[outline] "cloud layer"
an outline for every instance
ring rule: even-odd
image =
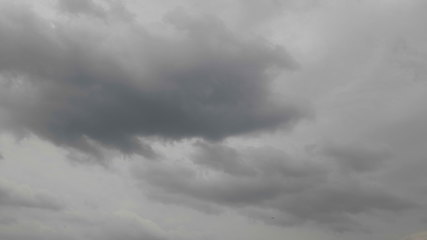
[[[396,240],[425,230],[427,207],[426,173],[427,111],[423,104],[427,99],[426,65],[427,59],[426,3],[422,1],[365,0],[355,1],[329,0],[219,0],[213,1],[191,0],[48,0],[44,1],[0,0],[0,174],[4,180],[0,180],[0,239],[110,240],[119,239],[175,240],[258,239]]]
[[[72,22],[66,17],[55,19],[45,19],[33,11],[3,3],[0,30],[2,41],[0,45],[0,69],[2,79],[1,106],[2,126],[17,131],[28,131],[61,146],[69,147],[97,155],[101,155],[94,146],[100,145],[117,149],[125,153],[137,153],[153,156],[150,147],[142,145],[140,137],[153,136],[169,139],[178,139],[196,137],[214,140],[264,129],[273,129],[296,121],[304,115],[304,111],[297,106],[278,103],[270,94],[269,83],[278,71],[295,67],[293,61],[283,48],[270,45],[266,40],[240,37],[229,30],[221,21],[212,16],[190,16],[177,10],[169,13],[163,23],[174,33],[163,36],[150,32],[130,19],[125,22],[110,18],[103,21],[95,18],[78,15]],[[72,13],[91,13],[98,15],[92,2],[86,1],[77,2],[61,1],[60,8]]]
[[[0,183],[0,209],[9,208],[29,208],[49,210],[53,211],[57,211],[61,210],[65,208],[64,203],[58,200],[49,193],[45,193],[41,191],[35,191],[28,186],[14,184],[7,181],[2,180]]]
[[[377,164],[381,164],[382,158],[381,153],[374,153],[368,148],[351,149],[345,146],[327,146],[328,150],[323,150],[324,163],[310,159],[294,159],[281,150],[268,148],[255,148],[238,151],[228,146],[205,143],[197,143],[197,149],[189,165],[175,164],[155,164],[150,168],[145,167],[139,170],[134,170],[144,189],[148,189],[147,194],[153,198],[160,201],[185,205],[207,212],[219,210],[223,207],[230,207],[236,209],[241,209],[242,213],[260,219],[269,223],[287,226],[310,221],[339,231],[360,229],[361,225],[352,220],[352,216],[377,211],[386,211],[397,212],[411,208],[416,205],[384,189],[378,182],[363,179],[363,172],[375,171]],[[337,165],[334,161],[337,156],[342,164]]]

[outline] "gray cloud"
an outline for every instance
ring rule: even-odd
[[[166,232],[159,228],[153,223],[140,217],[134,216],[128,213],[129,216],[120,216],[127,213],[120,213],[104,214],[98,213],[93,216],[78,215],[72,217],[44,216],[39,216],[35,218],[28,214],[26,218],[32,221],[26,221],[21,219],[17,220],[11,220],[4,223],[4,226],[1,226],[0,236],[2,239],[19,240],[31,240],[35,239],[46,240],[75,240],[79,239],[98,240],[114,240],[118,239],[129,240],[163,240],[168,239]],[[102,219],[98,216],[102,214]],[[39,230],[44,228],[49,230]]]
[[[62,210],[65,207],[63,203],[54,197],[49,194],[40,191],[36,191],[27,186],[21,186],[2,181],[0,184],[0,208],[29,208],[42,209],[56,211]]]
[[[416,233],[406,237],[406,238],[403,239],[405,240],[423,240],[427,239],[427,232],[422,232],[420,233]]]
[[[95,16],[100,17],[104,16],[106,14],[104,10],[98,5],[91,0],[59,0],[58,2],[58,6],[60,10],[73,14],[80,14],[91,15]]]
[[[241,12],[241,21],[247,26],[256,25],[265,21],[271,18],[279,16],[284,11],[283,6],[287,4],[290,1],[282,1],[272,0],[262,1],[249,0],[245,1],[243,0],[238,1]]]
[[[58,0],[57,3],[58,10],[72,18],[76,18],[84,16],[88,17],[92,17],[101,19],[106,22],[117,21],[133,21],[135,16],[126,8],[123,2],[115,0],[101,1],[96,2],[92,0]]]
[[[195,145],[199,146],[193,156],[194,162],[199,165],[210,168],[227,173],[233,175],[252,175],[256,174],[255,169],[246,162],[239,153],[239,152],[232,148],[222,145],[209,144],[204,142],[199,142]]]
[[[143,185],[149,195],[154,195],[159,199],[164,198],[166,202],[172,202],[175,198],[175,204],[182,204],[198,209],[204,204],[213,207],[230,207],[236,209],[247,215],[261,219],[272,224],[289,225],[311,221],[338,231],[361,229],[363,225],[354,220],[354,216],[371,213],[377,211],[397,212],[417,206],[411,202],[385,189],[376,181],[364,179],[362,175],[356,174],[362,170],[370,169],[370,163],[361,169],[357,163],[348,164],[348,161],[357,161],[361,159],[361,166],[365,166],[365,158],[370,150],[349,151],[348,147],[341,149],[336,146],[335,152],[349,152],[350,160],[345,160],[344,166],[345,170],[349,167],[354,169],[355,174],[349,175],[344,171],[335,168],[336,164],[330,165],[325,162],[321,162],[293,159],[280,150],[267,148],[249,149],[245,151],[238,151],[226,146],[204,143],[196,143],[197,149],[192,162],[197,165],[154,164],[151,168],[135,170],[136,177],[148,184]],[[340,156],[348,157],[347,154],[332,156]]]
[[[363,144],[354,143],[353,145],[333,144],[329,144],[323,148],[324,153],[328,158],[329,156],[334,163],[343,170],[357,171],[358,172],[373,171],[379,169],[383,164],[386,159],[390,157],[390,153],[386,149],[382,149],[377,146],[363,146]]]
[[[149,156],[154,155],[149,146],[143,144],[140,137],[153,136],[170,139],[198,137],[214,140],[260,130],[271,129],[294,122],[304,116],[304,111],[296,105],[278,104],[269,94],[269,83],[276,71],[292,67],[294,63],[285,51],[262,40],[242,38],[227,29],[218,19],[208,16],[194,17],[175,11],[168,15],[165,22],[176,34],[168,37],[152,33],[133,22],[112,22],[106,23],[84,19],[74,21],[48,20],[29,10],[4,4],[2,9],[0,29],[0,70],[2,81],[0,115],[3,128],[18,132],[31,132],[58,145],[77,149],[94,155],[102,156],[96,145],[114,148],[126,153],[140,153]],[[92,11],[93,1],[73,2],[61,0],[61,6],[69,11]],[[123,32],[119,36],[115,31]]]
[[[148,0],[144,1],[94,0],[16,1],[0,0],[0,118],[1,150],[4,155],[0,169],[3,177],[22,183],[30,183],[31,187],[0,181],[0,239],[14,240],[83,239],[93,240],[134,239],[284,239],[373,239],[384,240],[422,230],[425,226],[427,205],[426,174],[427,113],[424,104],[427,93],[425,78],[427,58],[425,22],[426,3],[421,0],[410,1],[226,0],[207,1],[193,0]],[[126,159],[141,159],[136,154],[165,161],[113,161],[109,173],[98,166],[72,165],[62,162],[65,154],[76,161],[93,161],[104,164],[103,158],[114,158],[118,152],[126,155]],[[287,95],[313,104],[316,118],[309,122],[299,121],[307,114],[301,106],[286,100]],[[10,132],[25,139],[17,143],[7,136]],[[296,66],[288,52],[270,42],[285,46],[300,65]],[[124,170],[133,166],[134,176]],[[50,189],[55,195],[36,189]],[[66,206],[54,196],[66,199]],[[296,67],[298,71],[286,73]]]

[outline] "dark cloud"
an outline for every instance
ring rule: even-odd
[[[196,154],[192,160],[195,165],[188,166],[160,163],[145,169],[135,170],[135,174],[141,181],[146,183],[144,187],[149,195],[167,199],[165,202],[176,200],[175,204],[182,204],[192,207],[197,206],[194,202],[199,202],[199,208],[202,204],[220,207],[229,207],[241,210],[244,214],[258,218],[272,224],[287,225],[312,221],[338,231],[353,230],[362,226],[352,218],[360,214],[371,213],[375,211],[397,212],[416,206],[409,201],[381,187],[378,182],[367,180],[357,174],[347,175],[346,171],[336,170],[335,166],[322,162],[293,159],[280,150],[266,148],[250,149],[240,152],[225,146],[198,142]],[[363,160],[367,153],[360,150],[360,156],[355,152],[350,151],[351,161]],[[345,149],[337,151],[347,152],[348,148]],[[361,169],[356,168],[356,173]]]
[[[178,11],[169,14],[164,24],[174,34],[165,36],[152,33],[133,22],[114,22],[104,23],[100,21],[80,20],[70,21],[48,20],[29,10],[5,5],[0,18],[0,67],[2,89],[0,93],[0,115],[3,128],[18,132],[31,132],[58,145],[73,148],[98,156],[102,155],[96,146],[118,149],[126,153],[137,153],[153,156],[150,146],[141,143],[141,137],[154,136],[170,139],[197,137],[214,140],[255,131],[271,129],[294,122],[304,116],[304,111],[296,105],[279,104],[270,96],[269,83],[275,72],[291,67],[295,64],[283,49],[269,44],[263,40],[243,38],[228,30],[218,19],[209,16],[191,17]],[[94,11],[92,1],[63,1],[59,2],[64,10],[81,12]]]

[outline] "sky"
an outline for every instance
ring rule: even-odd
[[[308,240],[427,240],[427,108],[423,107],[427,99],[427,14],[427,2],[420,0],[172,0],[14,0],[0,0],[0,240],[256,240]]]

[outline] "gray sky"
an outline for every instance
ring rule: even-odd
[[[425,27],[427,4],[421,0],[363,0],[359,1],[335,0],[225,0],[211,1],[189,0],[77,0],[13,1],[1,0],[0,8],[0,238],[8,240],[207,240],[262,239],[379,240],[426,239],[427,209],[427,149],[427,111],[423,104],[427,99],[427,31]]]

